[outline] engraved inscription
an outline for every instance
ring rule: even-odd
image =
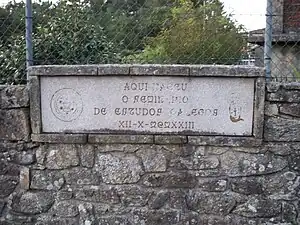
[[[152,76],[124,77],[120,76],[86,77],[82,76],[80,82],[78,77],[41,77],[41,96],[43,127],[43,132],[60,132],[69,131],[77,133],[85,132],[100,133],[105,132],[140,133],[172,133],[193,134],[247,135],[252,136],[254,79],[219,78],[213,77],[168,77]],[[51,114],[47,113],[50,109]]]

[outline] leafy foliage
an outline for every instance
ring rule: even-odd
[[[234,63],[241,55],[241,50],[244,45],[241,33],[242,27],[236,26],[235,22],[225,15],[222,4],[217,0],[92,0],[62,0],[56,3],[43,2],[33,3],[33,38],[34,64],[93,64],[126,62],[151,63]],[[24,4],[12,2],[0,9],[0,17],[4,23],[0,24],[0,83],[21,83],[25,81],[25,37]]]
[[[189,64],[193,63],[198,64],[233,64],[240,60],[243,53],[242,50],[246,44],[242,35],[243,27],[236,25],[224,12],[222,3],[218,1],[212,1],[208,4],[203,4],[203,2],[198,2],[185,0],[181,0],[178,5],[172,8],[172,17],[170,21],[170,25],[163,30],[156,36],[148,39],[147,45],[142,53],[130,56],[126,58],[126,62],[155,63],[170,63]]]

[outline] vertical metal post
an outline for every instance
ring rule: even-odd
[[[273,15],[272,0],[267,0],[267,4],[266,21],[265,35],[264,50],[264,64],[266,72],[266,78],[267,82],[271,80],[271,64],[272,46],[272,19]]]
[[[31,0],[26,0],[25,13],[26,32],[25,36],[26,38],[26,71],[28,71],[28,69],[29,67],[33,65],[33,55],[32,36],[32,4]],[[28,72],[26,73],[27,83],[29,79],[29,77]]]

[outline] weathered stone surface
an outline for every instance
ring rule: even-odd
[[[20,188],[24,190],[29,190],[30,186],[30,181],[31,183],[30,178],[31,180],[30,175],[30,169],[26,167],[22,167],[20,170],[20,174],[19,179]]]
[[[59,143],[72,144],[76,144],[87,143],[87,134],[71,134],[60,133],[56,134],[32,134],[31,136],[31,140],[35,142],[50,143],[56,143],[61,144]]]
[[[259,178],[238,178],[231,180],[230,185],[232,190],[235,192],[247,195],[263,194],[264,192],[264,187],[262,183],[260,182]]]
[[[202,146],[210,145],[217,146],[223,146],[221,147],[228,146],[237,147],[241,146],[242,147],[246,147],[261,146],[262,142],[262,140],[260,139],[248,137],[237,137],[231,136],[233,137],[225,136],[188,136],[188,144]]]
[[[17,177],[4,176],[0,176],[0,198],[4,198],[10,195],[14,190],[18,183],[18,181]]]
[[[6,203],[4,201],[0,201],[0,218],[2,216],[2,212],[4,208]],[[1,220],[0,219],[0,221],[1,221]]]
[[[289,164],[290,162],[290,166],[293,170],[297,171],[300,171],[300,156],[293,155],[290,157]]]
[[[96,172],[91,170],[92,169],[85,168],[81,168],[77,167],[79,168],[73,168],[68,170],[64,170],[63,173],[67,184],[89,185],[97,185],[100,183],[101,179],[97,174]]]
[[[29,95],[26,86],[8,86],[2,90],[1,93],[1,97],[0,102],[1,106],[0,108],[5,109],[18,108],[29,107]]]
[[[163,151],[162,150],[158,150],[155,146],[150,146],[148,147],[142,148],[141,150],[137,151],[137,156],[138,156],[142,159],[145,171],[146,172],[162,172],[166,171],[167,167],[167,158]]]
[[[142,182],[145,186],[150,187],[159,187],[163,186],[163,185],[165,182],[166,177],[169,176],[166,174],[159,173],[155,174],[146,174],[143,176],[143,180]]]
[[[176,135],[177,136],[163,135],[155,135],[154,138],[154,143],[157,144],[186,144],[187,142],[187,138],[186,136],[182,136]]]
[[[294,204],[286,202],[282,202],[281,205],[282,203],[282,220],[287,223],[296,224],[297,224],[297,210]]]
[[[88,224],[92,225],[95,224],[96,220],[95,222],[94,208],[92,204],[90,203],[83,203],[78,205],[78,210],[80,215],[79,224],[84,224],[84,225]]]
[[[283,118],[267,118],[265,122],[265,130],[264,134],[266,141],[284,141],[289,142],[296,141],[300,141],[299,128],[300,130],[300,121],[296,120],[289,119]]]
[[[74,217],[78,215],[79,213],[78,207],[76,203],[77,202],[71,201],[61,201],[63,202],[58,202],[53,205],[50,211],[51,214],[56,216],[63,217]]]
[[[160,210],[155,210],[135,209],[137,210],[133,210],[132,215],[130,218],[130,224],[135,225],[147,224],[148,225],[159,225],[157,224],[166,225],[179,225],[180,219],[180,211],[174,210],[162,211],[164,210],[158,211]]]
[[[270,154],[248,154],[246,153],[230,151],[220,156],[222,168],[221,169],[222,173],[231,177],[240,176],[246,176],[260,174],[267,174],[282,170],[288,165],[287,161],[285,158],[278,156],[274,156]]]
[[[300,181],[293,172],[287,172],[283,173],[276,173],[271,175],[265,176],[260,176],[237,178],[231,179],[230,185],[232,190],[235,192],[246,195],[255,195],[259,196],[260,195],[269,196],[270,199],[277,200],[282,200],[291,201],[297,199],[298,186],[300,185]]]
[[[65,182],[64,178],[63,173],[56,171],[47,171],[33,170],[31,176],[31,184],[30,188],[32,189],[43,190],[56,190],[56,191],[61,189]]]
[[[267,100],[273,102],[283,102],[298,103],[300,100],[300,92],[299,90],[295,90],[291,91],[285,90],[281,88],[277,92],[273,93],[271,93],[267,94]]]
[[[200,187],[203,191],[212,192],[222,192],[226,190],[227,186],[227,180],[221,179],[213,179],[201,178],[202,179],[199,179],[198,183],[199,189]]]
[[[188,76],[190,71],[190,70],[187,66],[177,65],[134,65],[134,66],[130,68],[130,74],[133,75],[181,75]]]
[[[111,64],[109,65],[98,65],[98,75],[129,75],[130,70],[130,66],[128,65],[120,64],[122,65]]]
[[[131,186],[126,186],[117,188],[117,192],[120,199],[122,205],[127,207],[140,206],[145,206],[148,202],[153,192],[152,190],[144,189],[138,186],[129,185]]]
[[[49,217],[49,216],[45,218],[39,218],[39,220],[34,224],[37,225],[78,225],[78,221],[77,218],[57,218]]]
[[[28,70],[30,76],[38,76],[42,75],[51,76],[64,75],[62,76],[73,75],[78,75],[76,76],[82,75],[86,75],[84,76],[91,75],[97,75],[98,73],[98,69],[96,65],[48,65],[44,66],[31,66]]]
[[[170,197],[170,192],[166,191],[163,190],[163,191],[158,192],[153,198],[151,202],[149,203],[149,207],[153,209],[159,209],[163,207],[166,203]]]
[[[48,169],[61,169],[68,168],[70,167],[79,165],[79,158],[76,147],[73,145],[64,145],[60,144],[62,145],[50,145],[48,148],[48,153],[47,155],[45,164]]]
[[[18,151],[12,150],[8,152],[9,156],[9,161],[10,161],[17,164],[24,165],[28,165],[32,164],[36,161],[35,152],[32,150],[22,151]]]
[[[279,112],[278,106],[277,104],[273,104],[268,102],[265,105],[265,115],[270,116],[278,116]]]
[[[90,134],[88,138],[88,142],[91,143],[97,143],[104,144],[102,143],[111,144],[119,144],[117,143],[126,144],[133,144],[131,143],[138,144],[136,143],[145,144],[152,144],[154,141],[154,137],[151,135],[96,135]]]
[[[14,197],[12,205],[12,209],[17,212],[29,214],[37,214],[42,213],[48,211],[53,204],[54,203],[54,199],[51,194],[52,193],[46,192],[26,192]]]
[[[117,152],[132,153],[137,151],[142,148],[143,148],[144,145],[132,144],[99,144],[94,146],[95,148],[95,152],[104,152],[102,153],[109,152]]]
[[[116,187],[108,186],[94,186],[93,188],[83,189],[76,190],[75,193],[74,197],[75,199],[87,202],[89,201],[91,202],[95,202],[111,204],[115,204],[120,203],[120,197],[118,193],[118,191]]]
[[[263,217],[267,218],[274,217],[280,214],[281,212],[281,203],[277,201],[272,200],[265,198],[258,198],[252,197],[245,203],[237,206],[235,210],[234,209],[234,213],[242,216],[252,218],[259,217]]]
[[[13,140],[11,141],[23,140],[27,141],[29,138],[30,133],[29,116],[29,110],[27,109],[12,109],[10,110],[0,110],[0,122],[1,126],[0,133],[0,139]]]
[[[198,190],[190,190],[187,195],[186,198],[188,208],[193,211],[203,214],[228,215],[235,206],[236,205],[236,201],[233,195],[226,194],[222,194],[208,193]]]
[[[214,169],[218,167],[220,163],[218,157],[216,156],[211,156],[205,155],[201,147],[200,149],[198,148],[190,157],[184,158],[175,158],[177,159],[171,161],[170,166],[179,169],[198,170],[210,169]]]
[[[94,147],[91,145],[81,145],[83,146],[79,146],[80,160],[81,164],[83,167],[92,168],[94,164],[95,160],[95,158]]]
[[[195,175],[188,172],[180,172],[176,173],[171,173],[167,175],[163,181],[164,186],[170,188],[192,188],[196,186],[197,184],[197,178]]]
[[[124,217],[120,216],[107,216],[103,217],[98,217],[97,220],[98,224],[113,225],[130,225],[133,224],[129,222],[127,217],[123,216]]]
[[[0,175],[17,176],[19,176],[20,171],[20,167],[17,165],[10,163],[5,162],[7,161],[1,161],[0,166]]]
[[[124,155],[102,154],[98,154],[96,160],[96,170],[102,178],[105,183],[112,184],[117,184],[134,183],[140,180],[140,178],[144,173],[140,160],[136,156],[130,155]]]
[[[293,147],[291,143],[287,143],[283,142],[284,143],[273,142],[275,143],[270,142],[265,145],[266,150],[270,151],[271,152],[276,155],[286,156],[294,152]]]
[[[299,102],[298,104],[294,103],[296,104],[281,104],[279,109],[280,113],[287,115],[296,117],[300,117],[300,106]]]

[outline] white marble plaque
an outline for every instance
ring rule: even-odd
[[[251,78],[205,77],[127,76],[46,76],[41,78],[41,97],[42,131],[48,133],[58,132],[77,133],[172,133],[208,135],[226,135],[251,136],[253,128],[254,98],[254,87],[255,80]]]

